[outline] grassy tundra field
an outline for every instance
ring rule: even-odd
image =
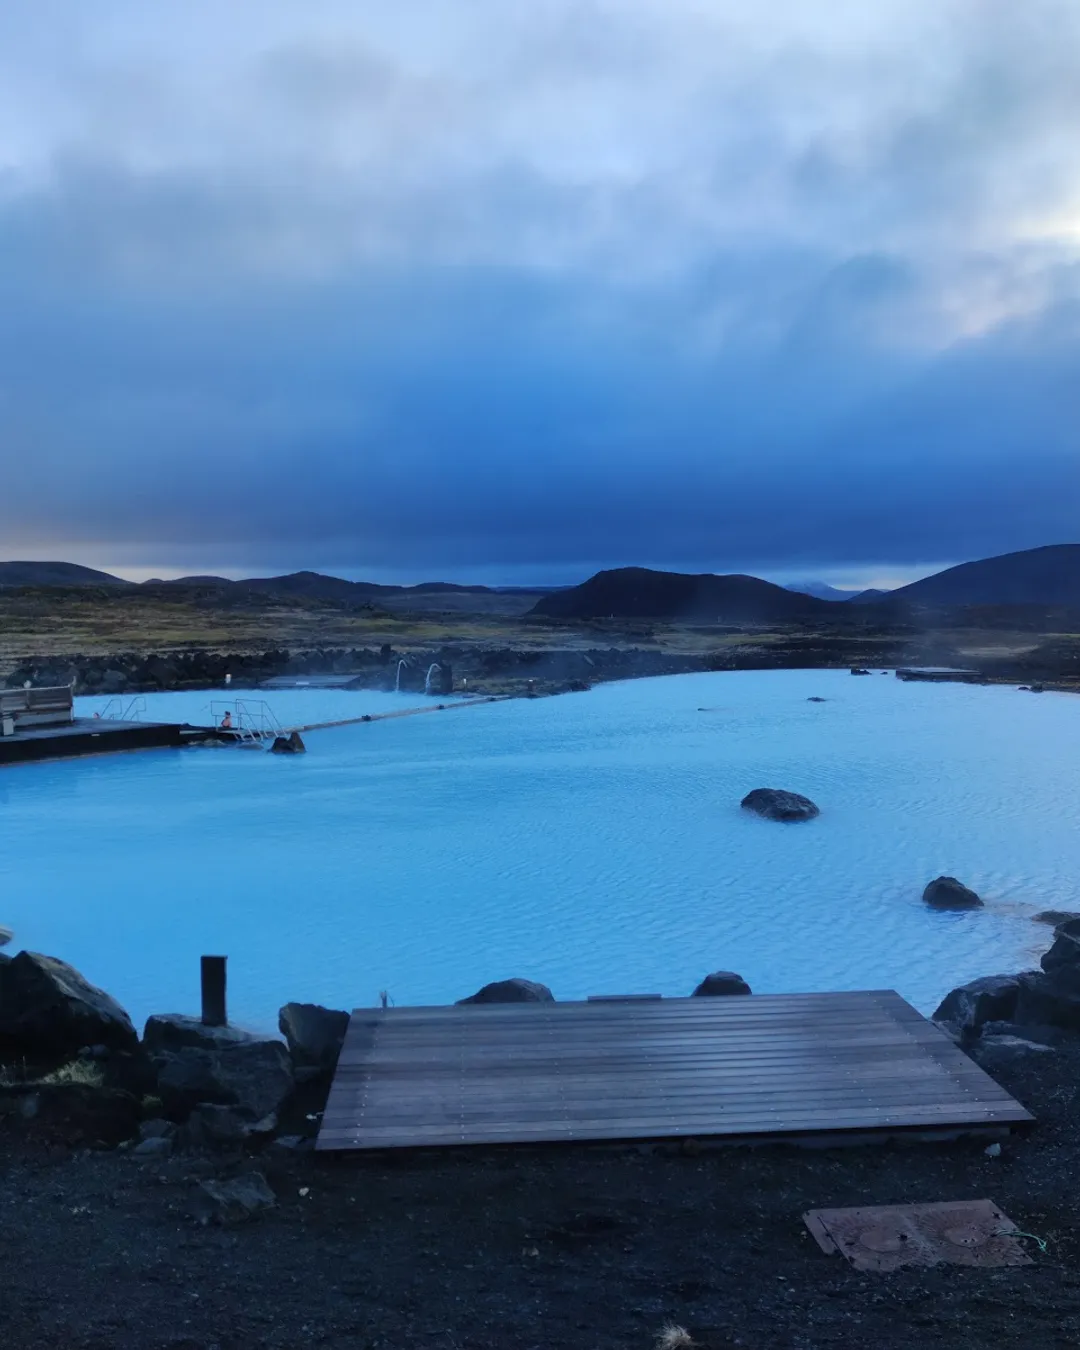
[[[507,657],[507,677],[523,655],[593,652],[641,653],[643,674],[656,673],[659,657],[687,662],[687,668],[820,667],[943,664],[977,668],[990,679],[1046,681],[1065,688],[1080,687],[1080,635],[1054,615],[961,612],[914,621],[912,617],[838,606],[835,622],[815,620],[781,626],[604,620],[562,620],[529,615],[537,596],[526,593],[458,593],[396,597],[380,603],[357,604],[330,598],[159,586],[128,587],[0,587],[0,680],[33,659],[199,651],[249,653],[391,648],[403,653],[455,648],[457,669],[468,675],[474,654],[489,677],[498,669],[500,651]],[[597,665],[595,679],[627,674],[625,658],[609,672]]]

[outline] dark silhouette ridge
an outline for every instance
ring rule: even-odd
[[[111,574],[76,564],[59,561],[10,561],[0,563],[0,587],[57,586],[129,586],[133,584]]]
[[[837,602],[817,599],[750,576],[676,573],[640,568],[622,568],[602,571],[577,587],[543,597],[530,612],[535,615],[563,618],[648,618],[693,619],[712,622],[739,622],[756,621],[779,622],[837,616]]]
[[[870,589],[851,596],[828,587],[835,598],[826,599],[746,575],[691,574],[632,567],[604,570],[575,587],[489,586],[432,581],[409,586],[350,580],[307,570],[284,575],[233,580],[211,575],[193,575],[167,581],[155,578],[142,584],[148,587],[186,587],[347,601],[422,594],[539,595],[533,614],[569,618],[687,618],[725,622],[793,620],[833,616],[846,605],[873,605],[880,615],[910,608],[947,610],[984,606],[1032,606],[1080,611],[1080,544],[1059,544],[964,563],[890,592]],[[100,570],[60,561],[0,561],[0,587],[136,587],[133,583]]]
[[[1060,544],[1016,552],[961,564],[893,591],[875,601],[880,608],[909,605],[937,609],[987,605],[992,606],[1033,605],[1080,609],[1080,544]]]

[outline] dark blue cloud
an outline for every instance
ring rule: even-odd
[[[8,465],[0,512],[5,554],[52,548],[154,567],[314,566],[359,572],[560,574],[631,561],[699,568],[815,569],[946,561],[1075,537],[1080,494],[1080,256],[1067,217],[1035,230],[1080,185],[1080,159],[1046,130],[1080,100],[1069,92],[1050,32],[998,32],[915,110],[899,112],[860,75],[860,117],[789,146],[778,114],[793,107],[792,79],[825,96],[820,61],[717,93],[711,109],[724,125],[628,175],[606,163],[629,153],[608,128],[594,133],[581,171],[556,107],[505,102],[518,139],[471,160],[467,135],[448,143],[462,102],[369,46],[281,45],[237,93],[269,111],[281,140],[242,153],[243,135],[232,128],[221,160],[124,154],[111,142],[54,145],[43,175],[0,177],[0,435]],[[336,174],[318,155],[306,118],[327,137],[342,119],[369,143],[368,158]],[[601,122],[615,71],[592,78],[555,43],[545,53]],[[649,68],[646,49],[627,41],[623,76]],[[548,116],[561,171],[535,148]],[[1003,159],[1032,202],[994,183]],[[416,153],[381,157],[383,139]],[[312,157],[285,149],[291,133]],[[1010,226],[993,215],[1004,194]]]

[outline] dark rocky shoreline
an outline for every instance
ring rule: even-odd
[[[1072,1193],[1080,1154],[1080,1035],[1065,1026],[1036,1043],[985,1022],[966,1049],[1038,1117],[1033,1132],[987,1153],[985,1141],[819,1150],[774,1147],[701,1150],[692,1145],[427,1151],[400,1157],[344,1155],[331,1161],[309,1152],[332,1046],[342,1027],[308,1005],[286,1005],[282,1023],[291,1034],[259,1071],[277,1093],[287,1060],[294,1085],[275,1130],[251,1118],[268,1103],[251,1098],[239,1132],[237,1106],[206,1101],[175,1122],[157,1093],[76,1082],[6,1086],[0,1094],[0,1251],[4,1345],[18,1350],[63,1344],[75,1350],[296,1350],[652,1350],[664,1326],[682,1326],[699,1350],[908,1349],[913,1342],[939,1350],[1065,1346],[1080,1336],[1080,1216]],[[1032,1266],[1012,1269],[907,1269],[888,1275],[859,1274],[808,1241],[801,1215],[811,1207],[984,1197],[1048,1246]],[[153,1019],[132,1051],[134,1028],[100,1006],[113,1045],[88,1057],[100,1067],[150,1046],[161,1067],[179,1063],[190,1076],[207,1058],[215,1076],[246,1041],[175,1016]],[[746,993],[737,978],[722,971],[712,978],[722,993]],[[51,1057],[72,1042],[53,1027]],[[104,1137],[123,1119],[125,1138]]]
[[[288,1003],[279,1010],[278,1037],[255,1033],[177,1013],[150,1015],[140,1036],[126,1011],[108,993],[90,984],[77,970],[57,958],[23,950],[13,957],[0,955],[0,1124],[71,1146],[134,1148],[137,1155],[156,1156],[223,1143],[247,1143],[304,1149],[314,1136],[349,1022],[349,1013],[306,1003]],[[554,1002],[550,989],[536,982],[514,978],[488,984],[459,1003]],[[726,972],[707,976],[693,992],[695,996],[750,994],[750,987],[737,975]]]
[[[295,1350],[651,1350],[664,1326],[681,1326],[701,1350],[814,1350],[921,1345],[948,1350],[1065,1346],[1080,1336],[1080,1216],[1073,1195],[1080,1143],[1080,921],[1071,917],[1057,928],[1041,976],[1001,977],[953,992],[938,1011],[968,1052],[1037,1115],[1033,1132],[987,1152],[984,1141],[852,1149],[732,1148],[702,1151],[692,1144],[426,1151],[404,1156],[314,1155],[311,1146],[346,1015],[298,1003],[281,1009],[282,1041],[211,1027],[175,1014],[150,1018],[140,1039],[122,1009],[71,971],[23,954],[0,959],[0,1031],[6,1080],[0,1090],[0,1235],[4,1344],[13,1350],[62,1344],[76,1350]],[[1019,1226],[1048,1245],[1030,1267],[994,1270],[910,1269],[883,1276],[858,1274],[808,1241],[800,1216],[814,1206],[973,1198],[990,1195]],[[736,974],[716,971],[695,992],[732,996],[750,992]],[[551,997],[543,987],[511,980],[471,997]],[[1039,987],[1039,1027],[1029,1022],[1015,990]]]
[[[875,635],[813,632],[745,632],[746,641],[717,645],[718,632],[703,633],[701,649],[679,651],[651,645],[566,646],[552,645],[509,645],[472,642],[446,643],[431,647],[385,643],[378,647],[269,648],[262,651],[222,651],[203,648],[158,652],[134,650],[104,654],[39,655],[22,660],[5,675],[8,685],[73,685],[76,694],[119,695],[170,690],[222,688],[228,675],[233,688],[252,688],[281,677],[349,677],[358,687],[423,692],[428,669],[438,666],[430,692],[440,696],[455,692],[528,696],[584,690],[598,682],[692,673],[763,669],[849,669],[855,674],[910,665],[962,664],[974,668],[968,682],[1021,684],[1072,692],[1079,686],[1080,670],[1072,652],[1043,647],[1016,658],[969,660],[931,636],[903,633]]]
[[[60,959],[23,950],[13,957],[0,953],[0,1123],[27,1128],[73,1146],[137,1148],[154,1155],[221,1142],[268,1142],[285,1137],[297,1149],[314,1135],[348,1025],[348,1012],[306,1003],[288,1003],[279,1010],[278,1036],[258,1034],[176,1013],[151,1015],[140,1036],[127,1013],[113,998]],[[1042,1050],[1080,1033],[1080,915],[1060,915],[1040,970],[986,977],[949,992],[932,1017],[964,1048],[1007,1045]],[[459,1003],[555,1001],[547,986],[515,977],[488,984]],[[692,991],[694,997],[748,995],[751,987],[735,972],[718,971],[706,976]]]

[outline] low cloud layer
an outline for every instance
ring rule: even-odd
[[[768,570],[903,568],[1076,538],[1080,477],[1080,87],[1074,76],[1080,13],[1069,0],[1013,5],[936,0],[817,6],[646,0],[531,5],[414,3],[374,18],[351,4],[195,3],[173,12],[132,0],[44,2],[0,17],[0,533],[4,556],[55,551],[106,564],[182,569],[315,566],[355,572],[540,577],[624,562]]]

